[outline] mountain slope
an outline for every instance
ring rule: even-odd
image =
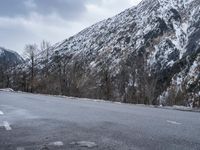
[[[6,64],[9,66],[15,65],[23,62],[23,58],[17,53],[13,51],[0,47],[0,63],[1,65]]]
[[[76,35],[66,40],[54,47],[57,54],[63,58],[64,66],[62,66],[75,71],[73,75],[67,75],[66,80],[72,80],[75,91],[68,94],[77,96],[123,100],[125,102],[156,104],[160,103],[175,104],[188,104],[189,96],[193,103],[199,96],[199,67],[200,37],[200,0],[143,0],[138,6],[128,9],[116,16],[98,23],[82,31]]]
[[[13,67],[15,68],[17,65],[23,63],[24,60],[23,59],[19,54],[13,51],[0,47],[0,88],[10,87],[11,82],[10,79],[10,74],[11,70],[9,70]]]
[[[28,78],[27,81],[31,81],[31,85],[39,92],[72,96],[106,99],[134,103],[177,105],[200,105],[199,73],[200,69],[200,0],[143,0],[138,6],[130,8],[119,14],[113,17],[95,24],[64,41],[51,47],[51,54],[44,52],[44,54],[48,54],[45,61],[43,57],[39,58],[40,62],[34,70],[38,71],[32,79]],[[24,74],[24,68],[21,72],[24,76],[23,81],[29,74]]]

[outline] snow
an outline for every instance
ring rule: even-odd
[[[69,144],[74,145],[76,145],[80,147],[92,148],[97,146],[98,145],[94,142],[86,141],[79,141],[77,142],[73,142]]]
[[[64,145],[62,141],[57,141],[55,142],[49,143],[49,145],[58,146],[63,146]]]
[[[15,56],[15,59],[12,59],[13,64],[14,63],[18,62],[16,63],[21,62],[23,62],[23,58],[16,52],[12,50],[6,49],[2,47],[0,47],[0,56],[4,55],[3,54],[7,57],[8,56],[9,58],[9,54],[11,54]],[[6,55],[4,54],[9,53]],[[10,59],[10,61],[11,61],[11,60]]]
[[[138,87],[138,85],[136,81],[134,84],[134,87]]]
[[[130,77],[129,78],[128,86],[132,87],[134,84],[135,88],[137,86],[136,83],[134,83],[133,79],[132,81],[132,76]]]
[[[174,105],[173,108],[177,110],[183,110],[188,111],[193,110],[189,107],[181,106]]]
[[[59,51],[59,55],[72,56],[69,64],[72,64],[77,61],[84,62],[83,66],[85,70],[89,70],[88,74],[96,76],[102,69],[104,64],[108,66],[112,77],[116,77],[117,74],[120,73],[120,62],[126,62],[131,54],[136,55],[140,53],[144,48],[144,53],[147,54],[147,58],[146,62],[147,68],[150,68],[149,75],[153,69],[157,71],[172,67],[186,54],[189,37],[195,32],[195,28],[193,27],[198,20],[200,7],[192,4],[190,4],[194,1],[198,2],[198,0],[144,0],[137,7],[133,7],[113,17],[95,24],[87,28],[75,35],[53,46],[53,51]],[[171,77],[171,85],[179,89],[184,82],[193,83],[197,78],[197,72],[198,62],[195,62],[191,67],[188,74],[183,69],[180,73],[176,73],[172,79]],[[128,85],[137,87],[140,82],[136,79],[132,80],[132,76],[129,79]],[[175,14],[172,9],[176,10],[181,15],[181,19],[175,19]],[[159,18],[166,27],[162,33],[158,33],[163,29],[160,26]],[[167,89],[159,98],[164,100],[168,93]],[[156,37],[151,37],[152,32]],[[146,46],[148,41],[150,46]],[[200,45],[200,40],[198,41]],[[136,75],[137,71],[135,71]]]
[[[188,83],[189,85],[196,81],[197,80],[199,75],[199,71],[198,67],[200,66],[200,61],[199,63],[196,61],[195,60],[192,66],[191,65],[187,78],[189,79]]]
[[[126,60],[127,54],[133,51],[137,51],[145,45],[144,35],[152,31],[158,27],[158,23],[156,21],[158,17],[164,20],[169,27],[169,21],[173,14],[173,13],[169,11],[172,8],[177,9],[182,9],[184,3],[189,10],[188,4],[192,2],[192,0],[177,1],[173,0],[163,0],[155,1],[151,0],[147,0],[140,3],[137,7],[133,7],[128,9],[121,13],[111,18],[102,21],[97,23],[92,26],[85,29],[74,36],[60,43],[55,45],[55,50],[61,51],[64,54],[68,55],[72,54],[76,58],[84,59],[89,62],[89,67],[93,68],[95,73],[96,65],[100,63],[101,59],[98,59],[101,55],[105,62],[109,62],[112,70],[117,67],[121,60]],[[150,68],[153,68],[155,64],[162,60],[163,68],[168,66],[172,67],[176,60],[168,60],[168,56],[173,52],[175,48],[179,50],[180,54],[179,59],[185,54],[188,38],[185,34],[189,32],[190,24],[188,21],[180,22],[173,20],[172,19],[172,23],[175,31],[175,35],[168,35],[168,39],[176,46],[172,49],[168,48],[164,53],[163,51],[157,60],[155,56],[160,52],[162,47],[164,47],[166,38],[164,37],[158,40],[164,43],[155,45],[154,49],[151,53],[147,61]],[[108,49],[112,49],[115,47],[119,47],[121,51],[114,53],[108,52]],[[125,44],[125,37],[131,37],[129,44]],[[134,23],[135,25],[131,30],[131,32],[126,32]],[[189,15],[192,10],[187,11],[182,13]],[[126,52],[122,51],[126,50]]]
[[[174,60],[172,60],[168,62],[167,65],[168,66],[172,67],[174,64],[175,63]]]
[[[175,87],[177,88],[175,89],[178,93],[179,89],[181,91],[183,91],[182,86],[184,79],[184,77],[179,74],[180,75],[178,75],[174,77],[173,77],[171,85]]]
[[[0,57],[4,52],[0,47]]]
[[[186,23],[182,23],[182,29],[185,34],[189,33],[188,32],[189,24],[188,22],[184,22]]]
[[[90,65],[93,69],[96,65],[95,61],[94,60],[93,62],[90,63]]]
[[[148,26],[144,28],[143,33],[144,34],[146,34],[153,29],[153,26],[148,25]]]
[[[0,89],[0,91],[9,92],[14,92],[14,90],[10,88],[6,88],[4,89]]]

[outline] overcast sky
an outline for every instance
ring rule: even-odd
[[[117,14],[126,9],[133,6],[138,4],[142,0],[1,0],[0,5],[0,46],[17,51],[21,54],[26,44],[30,44],[35,43],[39,44],[43,40],[47,40],[53,44],[61,41],[71,36],[85,28],[97,22]]]

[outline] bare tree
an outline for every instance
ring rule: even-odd
[[[102,67],[102,70],[100,74],[101,79],[100,84],[101,94],[100,92],[100,97],[104,98],[102,99],[110,100],[111,98],[112,89],[110,88],[112,87],[111,83],[112,85],[111,80],[111,76],[109,72],[108,66],[104,65],[104,67]]]
[[[38,51],[37,45],[35,44],[29,44],[31,45],[26,45],[25,48],[25,57],[29,60],[30,64],[30,73],[31,77],[30,84],[31,88],[30,86],[31,89],[30,90],[32,93],[34,89],[34,82],[35,72],[36,58]]]
[[[45,77],[48,77],[49,75],[49,66],[50,56],[52,52],[51,46],[50,42],[48,42],[44,40],[41,42],[40,49],[41,53],[43,53],[43,57],[45,66]]]

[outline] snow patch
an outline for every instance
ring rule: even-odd
[[[6,88],[4,89],[0,89],[0,91],[9,92],[14,92],[14,90],[10,88]]]
[[[86,141],[79,141],[77,142],[73,142],[69,144],[74,145],[76,145],[80,147],[92,148],[97,146],[98,145],[94,142]]]
[[[48,145],[59,146],[63,146],[64,145],[62,141],[55,141],[57,142],[53,142]]]

